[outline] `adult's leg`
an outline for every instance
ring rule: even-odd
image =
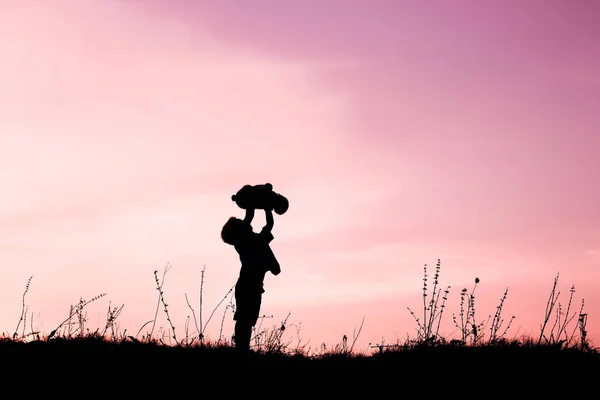
[[[252,326],[251,322],[241,319],[243,320],[237,320],[235,324],[235,329],[234,333],[235,337],[235,347],[237,350],[246,351],[250,349],[250,342],[252,330]]]
[[[252,328],[256,323],[259,315],[262,293],[255,288],[250,288],[253,290],[245,290],[246,288],[240,287],[236,287],[235,297],[236,299],[236,311],[234,315],[234,320],[236,321],[234,331],[236,349],[244,350],[248,350],[250,347]]]

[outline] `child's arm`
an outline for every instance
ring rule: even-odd
[[[245,217],[243,221],[248,224],[251,224],[252,221],[255,213],[255,210],[251,208],[247,208],[246,211]]]
[[[266,223],[263,229],[263,230],[268,231],[270,232],[273,228],[274,224],[273,213],[272,215],[272,210],[268,209],[265,209],[265,213]]]

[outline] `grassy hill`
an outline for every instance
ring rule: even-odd
[[[58,386],[60,391],[77,386],[87,391],[133,390],[139,398],[142,389],[154,397],[164,392],[171,397],[179,390],[187,397],[186,387],[210,386],[225,379],[222,389],[226,391],[266,389],[281,386],[281,395],[311,393],[314,385],[328,390],[343,397],[389,397],[389,393],[429,397],[437,395],[492,396],[526,394],[539,397],[544,393],[572,398],[578,393],[586,394],[595,387],[600,368],[600,352],[588,339],[583,301],[580,308],[574,306],[572,289],[565,307],[558,300],[558,274],[551,289],[539,336],[508,340],[507,335],[512,318],[507,321],[502,317],[503,298],[488,321],[477,321],[474,314],[477,277],[471,290],[462,289],[460,299],[460,313],[453,318],[458,334],[452,338],[443,338],[438,332],[446,304],[448,289],[440,285],[440,264],[438,260],[430,287],[425,266],[423,284],[423,310],[413,314],[417,327],[416,336],[397,343],[372,347],[371,352],[355,352],[351,341],[344,337],[342,342],[330,348],[309,349],[299,344],[294,347],[281,339],[287,323],[265,330],[255,329],[251,352],[241,353],[227,340],[212,341],[203,337],[204,323],[200,322],[192,333],[182,338],[176,336],[163,296],[162,284],[155,270],[158,297],[170,329],[161,329],[162,337],[153,336],[154,326],[145,335],[124,335],[115,324],[122,307],[109,307],[105,326],[92,331],[87,328],[85,307],[102,296],[74,304],[68,317],[49,334],[25,330],[27,311],[25,299],[29,281],[23,295],[21,318],[14,333],[0,335],[1,378],[5,388],[12,384],[19,385],[22,391]],[[24,376],[31,377],[31,385],[21,383]],[[255,379],[248,387],[240,386],[242,381]]]

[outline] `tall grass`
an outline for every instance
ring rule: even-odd
[[[476,292],[482,281],[476,277],[471,288],[461,288],[457,313],[451,313],[451,321],[456,329],[453,334],[444,337],[440,332],[443,319],[447,317],[448,297],[452,287],[441,285],[441,260],[437,259],[431,283],[427,263],[423,267],[422,308],[418,313],[407,307],[416,324],[415,336],[407,336],[405,341],[386,345],[384,340],[371,346],[374,353],[356,352],[355,345],[363,329],[364,317],[359,327],[354,329],[351,341],[344,333],[339,343],[329,346],[324,343],[314,349],[302,341],[300,324],[290,323],[291,311],[280,323],[269,325],[268,321],[274,316],[262,315],[253,330],[251,345],[255,353],[262,354],[292,356],[310,359],[367,357],[373,355],[398,352],[423,348],[462,348],[514,346],[560,349],[591,353],[598,353],[588,340],[587,321],[583,298],[578,309],[574,305],[575,286],[571,286],[566,306],[560,303],[559,274],[555,277],[540,326],[540,335],[536,338],[506,339],[515,316],[504,317],[503,309],[509,293],[508,288],[503,292],[493,313],[482,319],[478,315],[482,312],[476,306]],[[165,292],[165,279],[171,267],[168,263],[161,274],[155,269],[154,274],[157,302],[154,317],[142,325],[135,335],[128,335],[127,330],[121,331],[117,321],[125,305],[114,306],[109,302],[105,323],[93,331],[88,327],[86,306],[106,296],[104,292],[87,300],[82,298],[70,307],[66,318],[47,335],[34,327],[33,316],[26,302],[26,296],[30,289],[33,277],[27,280],[21,300],[21,312],[14,332],[10,335],[4,333],[0,340],[3,344],[10,343],[48,342],[56,340],[94,339],[119,344],[150,344],[171,348],[192,348],[229,349],[233,347],[233,337],[228,338],[224,331],[224,320],[235,311],[234,286],[227,291],[205,320],[203,298],[205,266],[201,273],[198,310],[192,306],[186,292],[185,299],[194,320],[188,316],[184,324],[184,332],[179,334],[169,312],[169,306]],[[214,340],[206,336],[206,329],[220,308],[221,312],[219,336]],[[160,311],[166,318],[167,328],[158,325]]]
[[[452,344],[461,346],[466,345],[496,345],[508,343],[507,334],[516,316],[512,315],[507,320],[503,314],[503,307],[508,296],[509,288],[505,289],[493,314],[489,314],[487,319],[478,320],[476,312],[476,290],[481,281],[477,276],[470,291],[467,287],[461,289],[458,314],[452,313],[452,321],[458,334],[454,336],[444,337],[439,333],[451,286],[442,287],[440,283],[441,260],[437,259],[431,291],[429,292],[427,263],[424,265],[423,284],[423,304],[420,316],[408,306],[408,310],[413,317],[417,325],[416,338],[408,339],[408,343],[422,345]],[[573,298],[575,291],[575,285],[571,286],[569,299],[567,303],[566,311],[558,299],[561,292],[557,289],[559,274],[554,279],[552,288],[547,302],[539,337],[536,342],[537,346],[545,345],[556,346],[567,349],[578,348],[582,350],[591,350],[586,327],[587,315],[584,311],[584,299],[581,300],[581,305],[578,311],[572,311]],[[532,338],[524,338],[524,342],[530,343]],[[398,346],[386,345],[388,349]],[[377,346],[381,352],[383,347]]]

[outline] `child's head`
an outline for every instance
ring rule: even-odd
[[[243,235],[251,231],[251,227],[242,220],[238,218],[234,217],[230,217],[223,227],[221,233],[221,237],[224,242],[231,245],[235,245]]]

